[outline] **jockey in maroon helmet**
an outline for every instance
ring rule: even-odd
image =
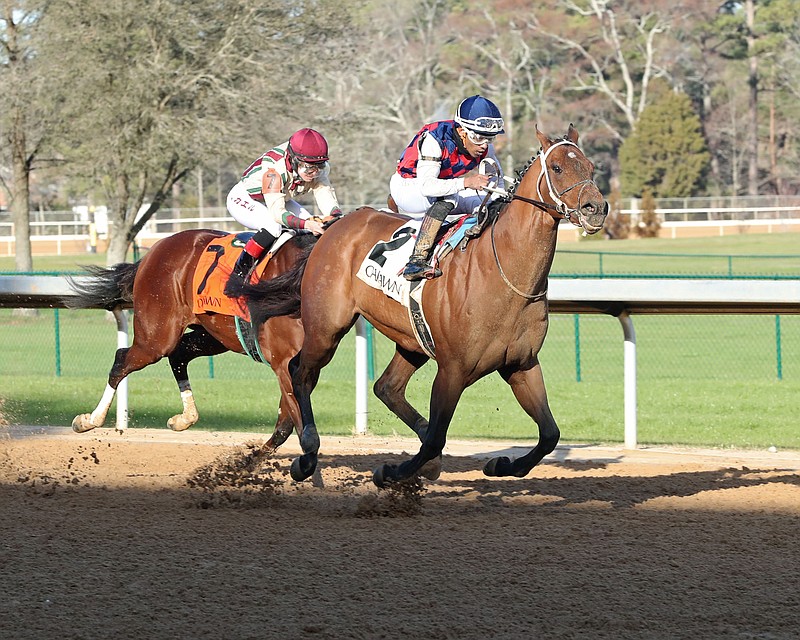
[[[340,216],[341,212],[334,190],[329,181],[328,144],[323,135],[314,129],[304,128],[294,133],[288,141],[266,152],[252,163],[244,172],[241,179],[228,193],[227,210],[244,227],[259,230],[246,245],[235,266],[225,291],[229,295],[241,286],[260,257],[267,252],[283,230],[305,231],[318,235],[323,234],[323,224],[292,198],[296,196],[311,193],[324,218]]]

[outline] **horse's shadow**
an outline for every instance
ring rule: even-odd
[[[503,479],[483,477],[478,479],[450,478],[452,474],[481,472],[486,460],[476,457],[448,456],[443,456],[443,474],[436,482],[426,483],[428,497],[471,497],[481,502],[497,500],[499,495],[505,498],[522,498],[528,496],[546,496],[550,499],[544,504],[551,507],[566,506],[594,502],[606,504],[614,508],[628,508],[662,497],[689,497],[708,491],[753,487],[778,483],[800,486],[800,474],[791,469],[722,468],[704,471],[690,471],[648,476],[624,476],[592,475],[537,478],[535,468],[528,477]],[[385,463],[398,464],[409,458],[405,455],[387,454],[367,454],[363,455],[320,455],[320,464],[323,468],[346,467],[358,473],[371,474],[372,470]],[[621,461],[617,458],[571,461],[567,459],[568,452],[561,452],[560,456],[542,461],[541,466],[555,466],[578,473],[604,470]],[[499,455],[507,455],[511,450],[495,452]]]

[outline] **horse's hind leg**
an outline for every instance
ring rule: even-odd
[[[72,422],[73,431],[77,433],[82,433],[103,426],[115,395],[118,384],[124,377],[116,377],[113,372],[121,370],[124,366],[125,358],[130,348],[121,348],[116,351],[115,358],[102,398],[94,410],[90,413],[80,414],[75,417]]]
[[[392,359],[383,373],[374,383],[373,392],[391,411],[416,433],[420,441],[424,440],[428,422],[407,400],[405,394],[408,382],[414,373],[430,359],[425,355],[408,351],[398,346]]]
[[[320,443],[312,408],[310,396],[318,381],[321,368],[324,364],[309,363],[302,350],[289,362],[289,370],[291,375],[294,394],[300,411],[302,428],[299,434],[303,455],[293,460],[290,471],[292,479],[299,482],[311,476],[316,468]]]
[[[176,324],[173,309],[150,309],[145,304],[143,309],[134,302],[134,341],[130,347],[121,348],[116,351],[114,363],[110,371],[105,391],[95,410],[89,414],[81,414],[75,417],[72,423],[73,430],[82,433],[103,425],[117,389],[120,382],[131,373],[137,371],[158,361],[164,356],[172,352],[180,340],[184,327]]]
[[[500,371],[501,376],[507,381],[521,406],[537,423],[539,431],[539,442],[528,454],[512,460],[505,456],[496,457],[488,461],[483,469],[486,476],[506,476],[523,477],[547,455],[555,449],[560,437],[559,429],[549,407],[541,367],[537,360],[531,369],[508,371]]]
[[[424,442],[429,422],[408,402],[405,394],[408,382],[414,373],[429,360],[428,356],[403,349],[398,346],[394,355],[386,369],[373,386],[374,393],[391,411],[416,433],[421,442]],[[426,463],[420,470],[419,474],[430,480],[436,480],[440,476],[442,467],[441,455]]]
[[[311,329],[307,326],[302,350],[289,362],[289,371],[291,375],[293,392],[300,414],[299,419],[302,426],[300,433],[300,443],[304,454],[293,460],[290,471],[292,479],[299,482],[311,476],[316,468],[320,442],[311,405],[311,394],[319,379],[321,369],[330,362],[342,337],[346,334],[355,322],[356,315],[343,316],[344,311],[338,318],[327,318],[327,329],[319,325]]]
[[[116,351],[114,363],[110,371],[106,387],[102,397],[96,408],[91,413],[80,414],[73,419],[72,427],[75,432],[82,433],[103,426],[119,384],[126,376],[133,372],[141,369],[159,360],[163,356],[154,354],[150,351],[139,348],[135,342],[131,347],[121,348]]]
[[[183,431],[195,424],[199,419],[188,375],[188,364],[197,357],[217,355],[229,350],[204,329],[195,329],[183,335],[175,350],[168,357],[171,369],[179,389],[183,407],[183,412],[172,417],[167,421],[167,426],[174,431]]]

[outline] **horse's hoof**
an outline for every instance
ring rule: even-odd
[[[291,465],[290,474],[292,479],[297,482],[300,482],[308,478],[313,474],[317,464],[317,454],[304,454],[299,457],[294,459]]]
[[[394,473],[394,468],[392,465],[384,464],[373,471],[373,483],[380,489],[386,488],[391,484],[397,480]]]
[[[419,475],[431,481],[435,481],[440,477],[442,469],[442,460],[441,455],[429,461],[422,466],[419,471]]]
[[[169,419],[167,423],[168,428],[174,431],[179,432],[186,430],[195,423],[187,420],[181,415],[176,415]]]
[[[97,425],[92,424],[90,420],[91,416],[90,414],[82,414],[75,417],[72,422],[72,428],[74,432],[79,433],[83,433],[94,429]]]
[[[513,475],[513,463],[507,456],[500,456],[489,460],[484,467],[483,471],[484,475],[494,477],[503,477]]]

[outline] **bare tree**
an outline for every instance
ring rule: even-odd
[[[205,159],[220,154],[231,155],[231,147],[252,147],[254,138],[262,145],[280,142],[288,113],[298,105],[304,81],[312,81],[314,61],[322,55],[325,30],[333,27],[321,1],[313,9],[300,2],[255,4],[242,0],[179,2],[169,0],[60,0],[48,19],[48,42],[63,49],[60,71],[70,78],[74,91],[68,98],[72,128],[65,152],[84,175],[93,177],[109,205],[108,263],[121,262],[139,230],[169,197],[173,186]]]
[[[451,117],[458,100],[450,86],[457,73],[443,63],[442,50],[449,40],[442,25],[447,23],[451,3],[447,0],[418,0],[405,3],[377,0],[367,4],[361,21],[351,23],[346,46],[356,48],[347,65],[326,70],[324,78],[312,94],[322,110],[327,110],[329,116],[325,123],[332,135],[332,146],[346,162],[332,161],[332,176],[344,203],[383,203],[388,193],[388,182],[403,148],[424,123],[437,119]]]
[[[615,139],[621,143],[629,131],[634,130],[639,116],[647,103],[649,86],[653,78],[665,74],[659,63],[658,50],[659,39],[670,30],[669,12],[658,2],[649,1],[613,2],[609,0],[556,0],[555,6],[563,11],[536,11],[529,23],[536,32],[548,38],[562,49],[573,54],[575,64],[570,79],[564,88],[569,91],[602,95],[622,117],[622,122],[609,118],[601,118],[603,124]],[[582,18],[569,25],[564,24],[564,16]]]
[[[504,164],[507,172],[530,155],[530,149],[523,146],[520,135],[526,133],[525,124],[531,121],[540,123],[546,89],[550,86],[549,73],[552,62],[546,47],[542,47],[532,36],[530,27],[519,18],[521,6],[510,5],[502,10],[495,8],[491,11],[481,3],[466,3],[460,17],[449,22],[458,41],[473,52],[474,60],[469,64],[463,65],[460,76],[472,86],[474,91],[486,94],[500,105],[505,122],[505,134],[500,143],[505,157]],[[527,131],[535,141],[531,125]]]
[[[24,272],[33,270],[32,249],[30,239],[30,202],[31,176],[36,166],[48,162],[41,155],[47,151],[47,143],[58,123],[58,105],[47,100],[47,83],[42,62],[36,55],[36,34],[43,14],[47,6],[46,2],[5,0],[0,18],[0,75],[4,89],[0,94],[0,133],[5,143],[0,160],[8,169],[0,174],[0,182],[9,197],[15,236],[15,270]]]

